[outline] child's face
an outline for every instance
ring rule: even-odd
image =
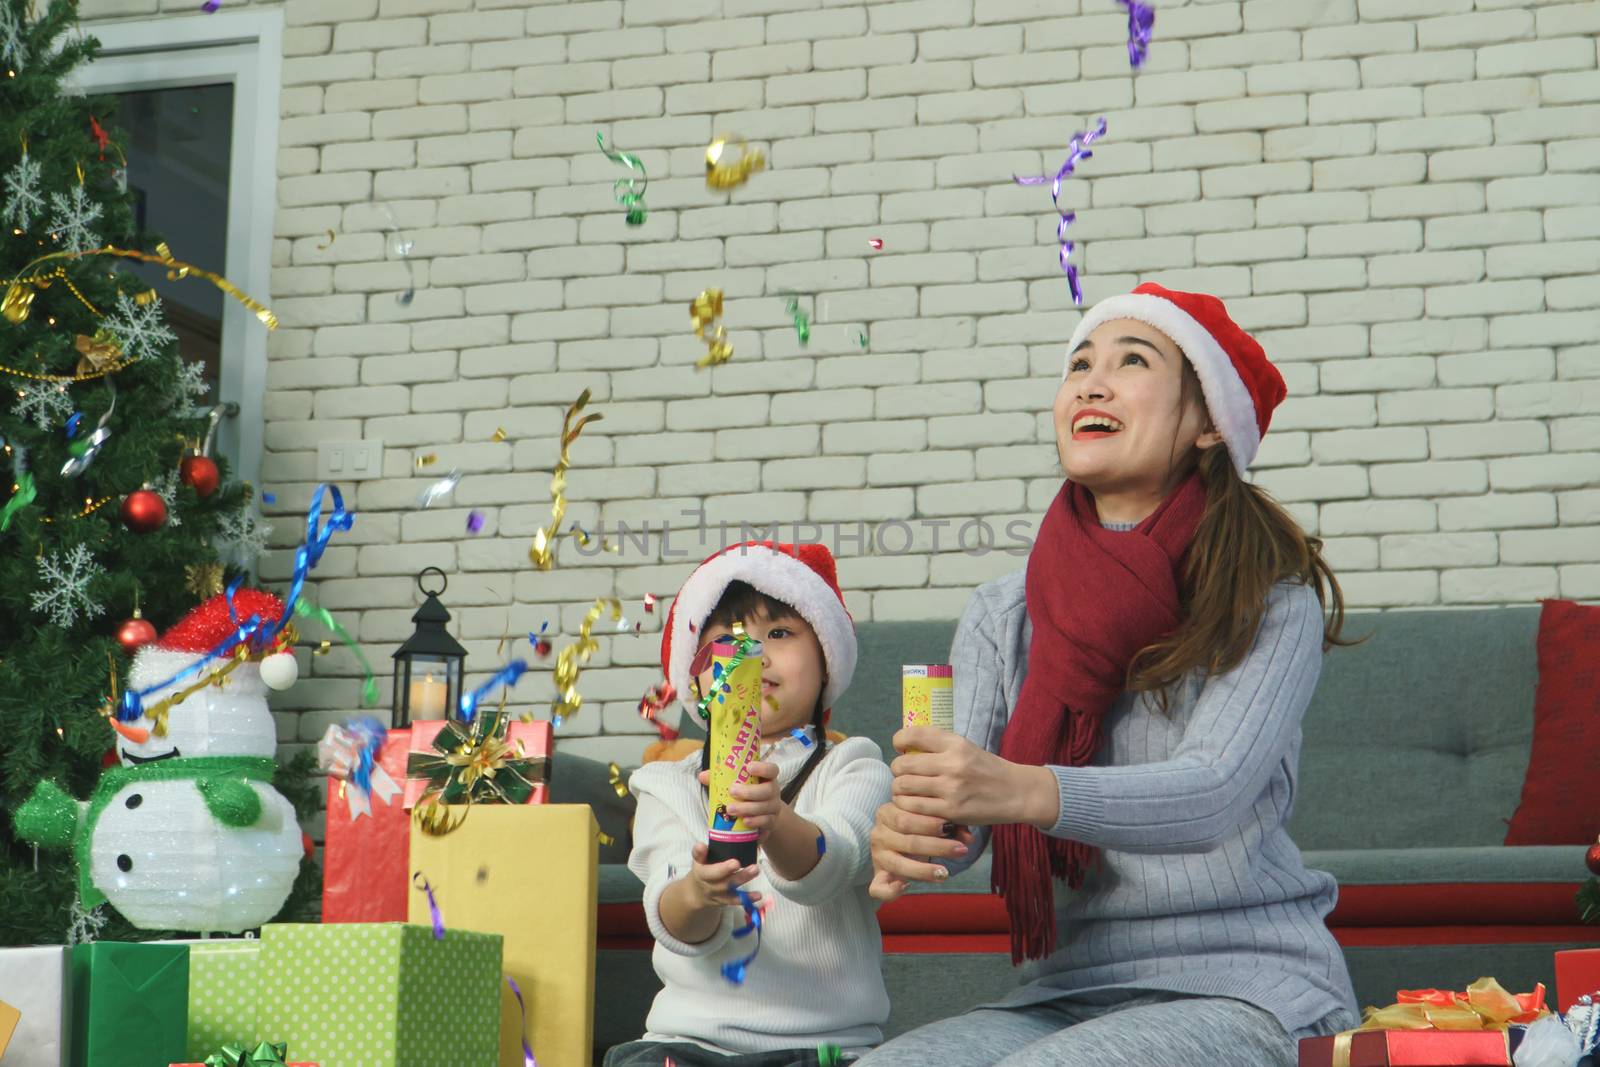
[[[789,614],[773,620],[760,608],[742,621],[746,634],[762,643],[762,703],[760,722],[763,739],[775,739],[795,728],[809,724],[826,680],[823,651],[812,627],[797,615]],[[729,625],[707,625],[700,637],[702,647],[720,637],[734,633]],[[697,677],[701,694],[711,692],[712,676],[709,669]]]

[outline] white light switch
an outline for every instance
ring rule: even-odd
[[[352,481],[376,478],[382,476],[383,456],[383,441],[375,439],[358,441],[325,441],[318,444],[317,477],[322,480],[339,481]]]

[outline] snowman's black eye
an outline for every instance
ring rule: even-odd
[[[124,872],[131,871],[133,864],[130,856],[126,854],[120,854],[117,859],[117,865],[119,869]]]
[[[129,796],[125,802],[125,805],[129,810],[138,808],[142,803],[142,795],[137,793]]]

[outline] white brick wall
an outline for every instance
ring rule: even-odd
[[[276,493],[277,545],[291,547],[320,437],[383,436],[387,478],[359,485],[357,529],[326,554],[315,591],[382,661],[409,626],[409,574],[429,563],[453,572],[447,599],[480,672],[502,636],[550,623],[571,633],[594,596],[617,592],[652,632],[638,597],[669,592],[729,522],[839,525],[850,606],[860,620],[953,616],[975,582],[1020,565],[1018,555],[962,553],[955,532],[974,517],[1026,532],[1058,480],[1047,413],[1075,313],[1058,269],[1049,199],[1009,178],[1055,167],[1070,134],[1105,113],[1110,133],[1066,188],[1090,301],[1147,279],[1219,292],[1280,363],[1292,389],[1267,441],[1258,479],[1327,542],[1352,605],[1396,607],[1600,597],[1600,4],[1494,0],[1162,0],[1146,71],[1127,69],[1123,17],[1111,0],[595,0],[287,0],[273,304],[285,323],[272,342],[263,482]],[[582,556],[568,545],[555,572],[530,569],[525,547],[541,522],[561,410],[585,387],[604,416],[574,448],[570,519],[653,524],[649,550]],[[649,635],[606,638],[584,677],[585,711],[564,726],[571,748],[624,758],[648,739],[632,710],[657,651]],[[354,663],[337,654],[315,663],[283,738],[306,743],[351,696]],[[701,150],[715,130],[759,141],[774,167],[728,197],[704,189]],[[713,284],[725,289],[734,362],[699,372],[685,304]],[[649,166],[648,224],[627,229],[611,192],[622,171],[594,150],[596,129]],[[388,200],[416,242],[417,300],[396,306],[405,270],[385,257],[369,194]],[[466,472],[452,507],[416,513],[414,453]],[[192,0],[83,0],[87,18],[193,14]],[[779,294],[785,287],[815,294],[811,345],[799,348]],[[543,677],[516,692],[519,706],[549,700]],[[469,507],[488,513],[479,538],[462,529]],[[268,579],[288,572],[283,551],[263,565]],[[703,503],[710,535],[686,530]]]

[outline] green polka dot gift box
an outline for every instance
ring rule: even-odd
[[[189,947],[189,976],[187,1046],[189,1060],[200,1062],[223,1046],[254,1040],[258,1036],[259,996],[259,976],[258,963],[261,943],[254,939],[198,940],[181,942]]]
[[[326,1067],[496,1067],[499,1042],[502,938],[498,935],[448,929],[439,941],[429,926],[394,923],[347,923],[339,924],[270,924],[262,928],[259,968],[259,1014],[257,1032],[266,1039],[287,1042],[292,1058]]]

